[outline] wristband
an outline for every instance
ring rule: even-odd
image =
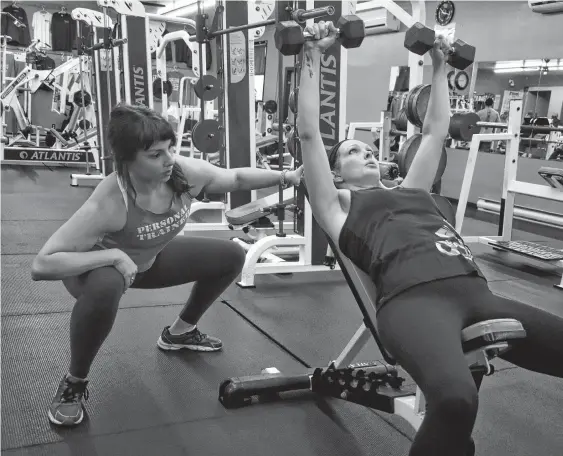
[[[287,186],[289,186],[286,180],[286,174],[288,171],[289,170],[284,170],[281,172],[280,179],[280,184],[284,189],[289,187]]]

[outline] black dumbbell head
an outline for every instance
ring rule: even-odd
[[[433,47],[435,38],[435,31],[418,22],[407,30],[405,34],[404,47],[410,51],[418,55],[423,55]]]
[[[448,57],[448,63],[453,67],[460,70],[464,70],[465,69],[474,62],[475,55],[476,51],[475,47],[470,45],[466,43],[460,39],[457,39],[452,46],[453,53]]]
[[[365,37],[365,30],[364,21],[355,15],[347,15],[340,18],[335,26],[340,30],[340,39],[341,43],[344,48],[355,48],[360,47]]]
[[[303,33],[303,30],[300,25],[292,21],[282,21],[277,24],[274,37],[276,47],[283,56],[296,55],[300,53],[305,41]]]

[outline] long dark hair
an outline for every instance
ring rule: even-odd
[[[119,104],[112,110],[108,127],[108,139],[117,174],[125,185],[128,192],[132,192],[134,201],[136,197],[136,191],[132,183],[128,169],[128,164],[134,160],[139,150],[147,150],[156,142],[170,140],[173,147],[176,143],[176,135],[172,126],[166,119],[154,111],[143,105],[135,105]],[[167,183],[177,195],[188,192],[194,186],[190,186],[179,164],[175,163],[170,178]]]

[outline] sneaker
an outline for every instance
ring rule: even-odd
[[[158,347],[164,350],[179,350],[184,348],[195,351],[204,351],[208,352],[213,351],[217,351],[222,349],[222,344],[221,340],[200,332],[197,327],[192,331],[179,335],[172,335],[169,331],[169,326],[166,326],[163,331],[157,342]]]
[[[87,400],[89,394],[87,388],[88,381],[70,382],[66,375],[61,382],[50,406],[48,412],[48,417],[52,424],[63,426],[75,426],[82,422],[84,414],[82,399]]]

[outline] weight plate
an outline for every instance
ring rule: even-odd
[[[419,89],[423,86],[421,85],[416,86],[408,92],[404,105],[408,121],[414,125],[416,125],[417,119],[416,114],[416,110],[414,109],[413,100]]]
[[[396,130],[402,131],[406,131],[408,126],[408,121],[405,108],[403,108],[398,111],[396,116],[393,120],[394,125]]]
[[[200,77],[198,81],[194,86],[194,90],[196,94],[201,100],[206,101],[210,101],[215,99],[219,96],[221,92],[221,88],[218,79],[211,75],[205,75]]]
[[[406,177],[408,170],[420,143],[421,134],[414,134],[405,141],[402,146],[399,152],[398,157],[398,161],[400,176],[404,179]]]
[[[198,122],[194,127],[192,131],[192,140],[195,147],[203,153],[213,153],[219,151],[221,143],[221,129],[219,124],[216,120],[210,119],[205,119],[205,120]]]
[[[445,26],[451,23],[455,15],[455,6],[453,1],[441,1],[436,10],[435,17],[437,23],[442,26]]]
[[[277,109],[277,102],[274,100],[269,100],[265,102],[263,106],[264,111],[268,113],[268,114],[272,114],[276,113]]]
[[[301,155],[299,139],[295,134],[295,129],[292,128],[287,136],[286,142],[288,151],[294,159],[301,159]]]
[[[418,133],[413,135],[404,142],[398,156],[398,161],[400,176],[404,178],[406,177],[419,148],[423,134]],[[435,177],[433,182],[436,183],[441,180],[447,165],[447,153],[444,145],[442,151],[442,153]]]
[[[479,116],[475,113],[456,113],[451,116],[449,127],[449,134],[453,139],[461,141],[471,141],[473,134],[479,134],[480,128],[477,124],[480,120]]]
[[[289,108],[291,112],[295,114],[297,113],[298,93],[298,89],[295,89],[291,91],[289,98]]]
[[[423,126],[426,113],[428,106],[430,95],[431,89],[431,85],[422,85],[419,89],[414,95],[412,99],[412,107],[414,116],[416,121],[414,123],[417,127],[422,128]]]
[[[460,91],[464,91],[467,87],[469,84],[469,75],[463,70],[461,70],[455,77],[454,81],[456,89]]]

